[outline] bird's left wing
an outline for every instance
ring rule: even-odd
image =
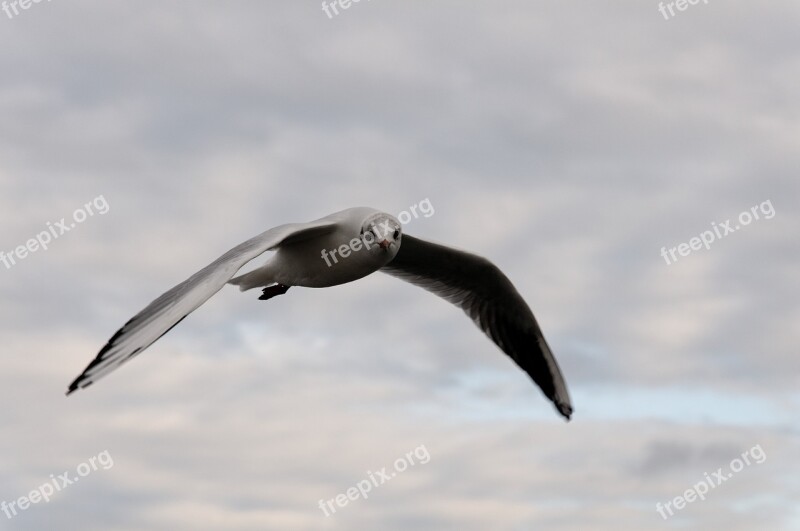
[[[429,242],[404,234],[397,255],[381,271],[421,287],[462,308],[487,335],[530,376],[565,418],[569,419],[572,413],[572,406],[564,378],[531,310],[510,281],[495,265],[485,258],[441,245]]]
[[[337,225],[334,221],[322,219],[314,222],[282,225],[268,230],[228,251],[210,264],[160,296],[132,318],[116,332],[82,373],[70,384],[67,395],[78,389],[87,387],[147,348],[221,289],[243,265],[263,253],[285,243],[298,241],[333,232]]]

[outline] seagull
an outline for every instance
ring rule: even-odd
[[[268,230],[231,249],[213,262],[157,298],[127,322],[113,335],[80,375],[70,384],[66,394],[87,387],[146,349],[227,284],[237,285],[242,291],[263,287],[259,300],[267,300],[286,293],[291,287],[328,287],[351,282],[380,271],[421,287],[461,308],[492,341],[529,375],[562,416],[569,420],[573,410],[565,381],[554,356],[531,310],[508,278],[490,261],[480,256],[403,234],[401,223],[393,216],[372,208],[358,207],[340,211],[311,222],[284,224]],[[243,266],[267,251],[276,251],[263,265],[250,272],[234,277]]]

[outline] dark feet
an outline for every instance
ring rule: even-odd
[[[269,286],[263,289],[262,295],[259,298],[259,300],[267,300],[276,296],[284,294],[288,291],[289,287],[281,284],[277,284],[275,285]]]

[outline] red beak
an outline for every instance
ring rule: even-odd
[[[383,241],[379,242],[379,247],[383,249],[388,249],[390,243],[388,240],[384,239]]]

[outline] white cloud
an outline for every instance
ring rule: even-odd
[[[421,6],[375,1],[329,20],[315,3],[246,2],[127,6],[86,1],[44,3],[0,24],[0,72],[0,250],[9,251],[98,194],[106,196],[111,210],[9,270],[0,265],[0,329],[3,339],[1,500],[10,501],[102,450],[110,450],[116,465],[3,524],[10,529],[140,529],[648,529],[662,526],[742,530],[797,527],[797,373],[797,300],[798,156],[795,93],[800,76],[794,2],[713,4],[665,22],[654,4],[628,5],[434,2]],[[243,240],[279,223],[309,220],[349,206],[370,205],[396,213],[429,196],[437,214],[409,225],[409,233],[485,254],[504,269],[533,307],[567,377],[577,407],[573,422],[565,425],[531,382],[459,310],[414,287],[381,274],[331,290],[298,289],[267,303],[228,288],[134,361],[91,388],[64,399],[65,387],[123,322],[156,296]],[[327,520],[316,505],[420,444],[430,449],[431,463],[412,469]],[[654,503],[667,501],[756,443],[769,456],[663,524]],[[658,253],[768,198],[777,215],[668,266]]]

